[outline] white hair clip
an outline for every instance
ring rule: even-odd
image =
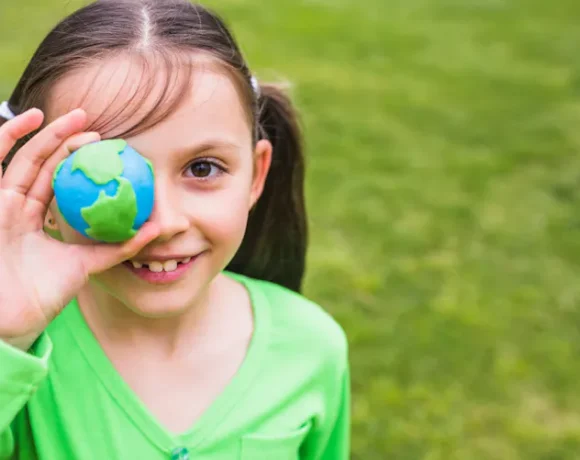
[[[5,101],[0,104],[0,117],[2,117],[8,120],[14,119],[16,115],[13,113],[9,106],[7,101]]]
[[[261,94],[259,82],[255,76],[252,76],[251,79],[251,84],[254,92],[258,98],[259,98]]]

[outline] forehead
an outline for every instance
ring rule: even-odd
[[[144,116],[157,115],[167,109],[173,100],[177,102],[173,109],[159,124],[152,127],[151,132],[163,127],[166,135],[177,136],[182,132],[228,133],[235,136],[251,135],[250,121],[237,88],[227,72],[208,60],[198,59],[170,65],[165,61],[124,56],[98,61],[65,75],[54,86],[49,96],[46,111],[47,120],[52,120],[75,108],[84,108],[89,118],[89,130],[97,129],[103,138],[110,138],[131,129],[142,120]]]

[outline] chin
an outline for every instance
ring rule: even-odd
[[[101,290],[121,304],[116,308],[124,308],[137,315],[146,318],[166,318],[179,316],[196,307],[208,293],[209,287],[219,272],[221,258],[217,260],[202,256],[197,261],[181,279],[172,283],[162,284],[152,284],[137,280],[133,274],[127,273],[127,268],[118,266],[95,277],[96,284],[100,285]]]
[[[159,292],[157,293],[143,293],[135,298],[125,299],[122,302],[127,308],[137,315],[148,318],[166,318],[179,316],[187,312],[195,305],[197,300],[195,295],[194,297],[190,291],[188,296],[178,293]]]

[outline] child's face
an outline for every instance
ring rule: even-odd
[[[251,127],[233,83],[226,75],[207,69],[193,73],[192,90],[184,104],[162,122],[145,132],[126,139],[130,145],[152,162],[156,174],[155,207],[150,220],[157,222],[162,230],[161,236],[132,259],[141,263],[172,259],[183,260],[191,257],[192,261],[171,272],[171,261],[167,272],[156,274],[145,268],[133,271],[130,263],[118,265],[94,277],[93,285],[143,316],[165,316],[181,312],[190,307],[218,273],[224,269],[236,252],[243,238],[250,209],[260,195],[270,162],[271,146],[266,140],[253,145]],[[131,95],[120,97],[119,90],[142,76],[128,71],[130,63],[117,60],[62,79],[53,91],[47,117],[52,118],[66,112],[72,106],[84,107],[91,119],[98,117],[106,106],[113,112],[124,106]],[[83,237],[64,222],[53,202],[51,209],[65,243],[95,244]],[[152,91],[142,107],[153,104],[162,86]],[[115,133],[100,133],[103,138],[115,137]]]

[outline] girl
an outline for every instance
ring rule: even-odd
[[[226,26],[208,10],[183,0],[101,0],[81,9],[56,26],[38,48],[9,100],[1,106],[0,151],[4,171],[0,184],[0,459],[139,459],[278,460],[303,459],[343,460],[349,457],[349,380],[346,339],[341,329],[321,308],[300,296],[306,246],[302,153],[299,131],[290,102],[276,87],[257,84]],[[155,208],[149,221],[131,241],[120,245],[95,244],[74,231],[62,218],[52,196],[51,177],[58,163],[81,145],[109,138],[122,138],[151,161],[156,171]]]

